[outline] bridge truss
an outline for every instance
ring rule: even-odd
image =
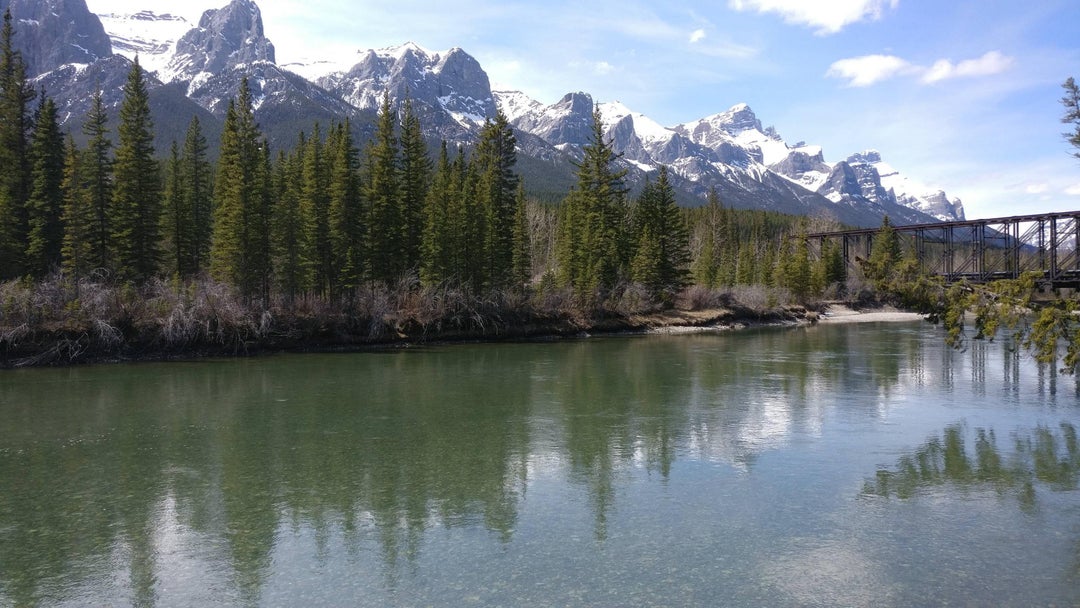
[[[975,282],[1018,278],[1022,273],[1032,271],[1043,273],[1043,286],[1080,288],[1080,211],[1008,217],[894,227],[906,255],[914,255],[925,270],[941,276],[949,283],[964,280]],[[815,233],[808,235],[812,255],[819,255],[825,242],[832,241],[838,242],[848,267],[856,266],[860,259],[868,259],[879,229],[857,229],[844,231]]]

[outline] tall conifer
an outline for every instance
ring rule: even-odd
[[[28,138],[31,127],[30,106],[35,93],[27,80],[25,63],[19,52],[14,49],[14,31],[9,7],[5,12],[0,30],[0,168],[0,267],[0,279],[12,278],[23,273],[27,231],[27,202],[31,188]]]
[[[400,190],[403,231],[403,267],[411,271],[419,268],[420,264],[422,238],[424,226],[424,205],[431,178],[431,164],[420,121],[414,110],[410,99],[406,98],[402,105],[400,141]]]
[[[366,187],[366,195],[369,211],[369,219],[367,223],[369,252],[368,257],[370,279],[388,285],[400,278],[406,268],[404,247],[405,235],[404,219],[401,204],[401,185],[399,171],[399,144],[395,133],[396,115],[390,103],[389,94],[385,92],[381,107],[374,140],[369,148]]]
[[[28,227],[27,245],[25,254],[26,270],[34,277],[41,278],[60,264],[63,235],[62,221],[64,165],[64,143],[57,119],[57,109],[52,99],[45,96],[43,90],[34,118],[34,129],[29,150],[31,165],[31,190],[27,205]]]
[[[83,127],[83,132],[88,139],[85,155],[84,178],[87,186],[91,220],[88,232],[90,248],[87,264],[90,269],[111,269],[110,243],[111,237],[111,213],[114,178],[114,164],[111,154],[112,142],[109,138],[108,119],[104,106],[101,91],[97,90],[93,95],[90,109]]]
[[[115,186],[113,192],[111,214],[111,247],[118,276],[138,282],[144,281],[154,275],[158,268],[160,254],[161,230],[161,181],[153,143],[153,122],[150,111],[149,97],[143,72],[136,57],[131,67],[124,89],[124,100],[121,107],[115,167]]]

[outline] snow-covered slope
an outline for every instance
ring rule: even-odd
[[[824,213],[859,225],[872,224],[886,213],[900,223],[911,223],[949,216],[950,209],[961,209],[957,204],[947,209],[934,207],[932,198],[909,193],[918,191],[890,173],[890,184],[883,186],[877,172],[885,167],[878,156],[875,163],[849,161],[827,164],[821,147],[803,144],[789,145],[772,129],[765,129],[750,107],[743,103],[697,121],[666,127],[617,101],[598,104],[605,136],[627,164],[646,173],[664,164],[699,191],[722,184],[730,198],[741,201],[770,196],[772,208],[795,213]],[[578,154],[590,135],[592,98],[585,93],[572,93],[548,107],[518,92],[501,92],[495,97],[516,128],[537,136],[561,150]]]
[[[114,53],[133,59],[137,54],[141,67],[164,80],[170,80],[165,73],[165,69],[175,53],[176,42],[194,26],[182,17],[170,14],[157,14],[148,10],[128,14],[116,13],[101,14],[97,15],[111,40]]]
[[[862,163],[872,166],[879,176],[882,187],[893,192],[898,202],[944,221],[955,221],[965,219],[963,205],[959,198],[949,199],[945,192],[939,188],[928,186],[904,175],[882,160],[880,153],[874,150],[869,150],[849,157],[848,162],[854,164]]]
[[[486,119],[495,117],[496,105],[487,74],[475,59],[458,47],[436,53],[410,42],[399,46],[365,51],[358,56],[359,60],[346,71],[333,72],[317,79],[318,84],[360,110],[374,110],[380,106],[384,94],[388,93],[393,104],[400,104],[406,97],[411,100],[417,113],[436,136],[455,141],[463,141],[476,132]]]

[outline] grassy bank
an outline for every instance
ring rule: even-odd
[[[198,358],[210,356],[244,356],[266,352],[334,350],[451,341],[524,339],[683,326],[800,321],[810,312],[806,307],[780,304],[791,300],[786,290],[761,287],[739,287],[722,290],[689,287],[666,305],[651,298],[637,285],[628,285],[614,292],[583,299],[567,290],[549,289],[539,294],[501,293],[479,296],[451,286],[425,287],[406,279],[393,288],[362,287],[346,298],[329,299],[320,297],[276,298],[267,304],[246,301],[227,285],[202,278],[182,283],[157,280],[138,288],[93,278],[73,281],[58,276],[43,282],[16,281],[0,284],[0,366],[5,368],[94,362]]]

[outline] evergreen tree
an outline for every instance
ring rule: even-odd
[[[302,133],[297,151],[287,157],[283,152],[279,154],[274,170],[272,187],[276,198],[273,219],[273,260],[275,271],[275,285],[292,302],[296,296],[310,287],[310,267],[304,233],[307,224],[301,211],[302,169],[302,149],[307,145]]]
[[[665,301],[671,301],[673,293],[688,285],[689,273],[689,240],[687,228],[675,200],[674,190],[669,181],[667,167],[661,166],[657,181],[647,183],[637,203],[634,214],[634,233],[637,237],[638,250],[635,255],[632,274],[634,280],[645,285],[655,295],[662,295]]]
[[[400,143],[401,154],[400,161],[400,200],[403,229],[403,268],[413,270],[420,268],[421,247],[424,224],[424,206],[432,171],[430,159],[419,119],[415,113],[410,99],[406,97],[402,107]]]
[[[435,285],[451,278],[453,265],[451,256],[453,248],[453,236],[449,213],[454,195],[454,176],[445,139],[441,145],[439,155],[431,183],[425,199],[424,214],[424,230],[422,234],[420,277],[424,285]]]
[[[25,252],[26,270],[34,277],[41,278],[60,264],[63,238],[63,227],[61,219],[63,207],[63,189],[65,154],[64,143],[57,120],[57,109],[52,99],[46,97],[43,90],[34,118],[34,130],[29,150],[32,172],[31,192],[27,205],[28,227],[27,247]]]
[[[153,122],[150,114],[149,97],[143,73],[136,57],[124,88],[124,99],[120,111],[119,136],[115,162],[115,184],[113,192],[111,214],[111,247],[118,275],[122,278],[139,282],[149,279],[157,271],[160,256],[161,182],[158,163],[154,157],[153,134]]]
[[[309,248],[313,287],[317,293],[328,295],[334,280],[335,270],[329,224],[329,173],[325,155],[320,126],[316,124],[312,135],[303,151],[301,205],[304,220],[305,240]]]
[[[519,180],[514,171],[516,160],[516,139],[505,115],[499,110],[494,121],[488,120],[482,129],[475,156],[480,180],[480,203],[483,207],[484,219],[483,266],[484,282],[487,287],[494,289],[507,287],[514,283],[513,271],[514,227]]]
[[[232,283],[248,298],[260,296],[267,305],[271,265],[269,249],[270,219],[270,200],[267,185],[267,151],[254,118],[251,95],[247,79],[243,78],[237,98],[231,101],[227,113],[221,141],[218,174],[214,191],[216,207],[214,217],[214,228],[210,257],[210,271],[215,278]]]
[[[530,241],[530,235],[528,221],[528,206],[523,185],[519,183],[516,197],[513,234],[512,269],[512,285],[515,289],[524,290],[530,281],[532,272],[532,245]]]
[[[335,128],[328,152],[330,156],[328,229],[333,269],[336,274],[334,291],[344,290],[350,292],[360,285],[364,266],[362,255],[363,239],[363,209],[359,179],[359,154],[352,136],[350,125],[347,121]]]
[[[89,138],[85,155],[83,176],[87,186],[91,220],[88,232],[90,249],[86,267],[93,269],[106,269],[111,267],[110,243],[111,233],[111,211],[114,175],[111,154],[112,143],[109,138],[108,119],[103,103],[101,90],[96,90],[92,98],[91,107],[83,127],[83,132]]]
[[[613,287],[628,264],[626,241],[624,230],[626,218],[625,196],[627,191],[623,183],[626,170],[616,171],[613,165],[618,156],[604,139],[602,119],[598,107],[594,112],[589,142],[584,148],[584,158],[577,166],[577,185],[567,198],[557,249],[562,281],[576,290],[580,297],[590,299],[597,290],[605,290]]]
[[[63,229],[62,264],[64,272],[72,276],[78,291],[79,280],[96,267],[92,264],[93,254],[93,244],[92,237],[95,217],[90,197],[91,192],[85,170],[87,164],[76,144],[73,137],[69,135],[66,147],[64,169],[63,190],[64,204],[62,216]]]
[[[1071,154],[1080,160],[1080,86],[1077,85],[1073,77],[1069,77],[1062,86],[1065,91],[1065,95],[1060,100],[1065,109],[1065,113],[1062,118],[1062,122],[1070,125],[1073,131],[1063,134],[1066,139],[1077,151]]]
[[[884,216],[881,227],[875,236],[871,249],[871,253],[866,265],[867,277],[879,285],[888,279],[896,265],[902,258],[902,252],[899,238],[891,224],[889,217]]]
[[[207,155],[208,146],[198,117],[194,116],[189,124],[185,136],[181,158],[181,180],[180,185],[184,196],[183,205],[191,217],[189,270],[193,274],[198,274],[207,268],[213,227],[212,209],[211,170]]]
[[[484,290],[487,261],[485,254],[486,232],[487,228],[485,210],[481,193],[481,180],[478,162],[466,162],[463,150],[459,151],[459,155],[456,165],[458,169],[458,188],[450,215],[453,219],[455,238],[454,253],[459,267],[454,274],[475,293],[480,293]]]
[[[388,285],[400,278],[405,270],[405,258],[404,245],[405,235],[404,218],[400,204],[401,194],[398,141],[395,135],[395,113],[390,105],[389,94],[385,92],[381,108],[374,140],[369,148],[366,187],[366,197],[369,208],[368,233],[367,243],[370,248],[368,255],[370,279]]]
[[[0,167],[4,167],[0,174],[0,279],[12,278],[24,273],[24,254],[26,250],[27,224],[27,202],[31,189],[29,143],[28,137],[31,129],[30,105],[34,98],[34,91],[27,81],[25,63],[19,52],[14,49],[14,31],[9,7],[3,15],[3,25],[0,31]]]
[[[752,285],[755,281],[755,271],[753,242],[742,243],[738,249],[735,284],[740,285]]]
[[[721,274],[722,257],[724,252],[724,239],[726,235],[726,228],[725,223],[726,215],[720,203],[718,195],[714,187],[710,187],[707,196],[707,202],[698,215],[704,216],[697,226],[698,239],[700,244],[697,257],[693,260],[692,273],[694,281],[700,285],[712,288],[722,285]]]
[[[194,225],[192,209],[187,206],[189,199],[185,191],[183,165],[178,144],[174,141],[170,150],[170,154],[166,167],[166,176],[163,203],[163,231],[165,239],[165,249],[168,254],[168,262],[165,267],[179,278],[188,276],[194,272]]]
[[[794,299],[798,302],[805,302],[813,291],[813,282],[807,239],[804,230],[800,229],[799,233],[795,237],[795,246],[792,255],[789,259],[786,268],[785,285],[791,292]]]

